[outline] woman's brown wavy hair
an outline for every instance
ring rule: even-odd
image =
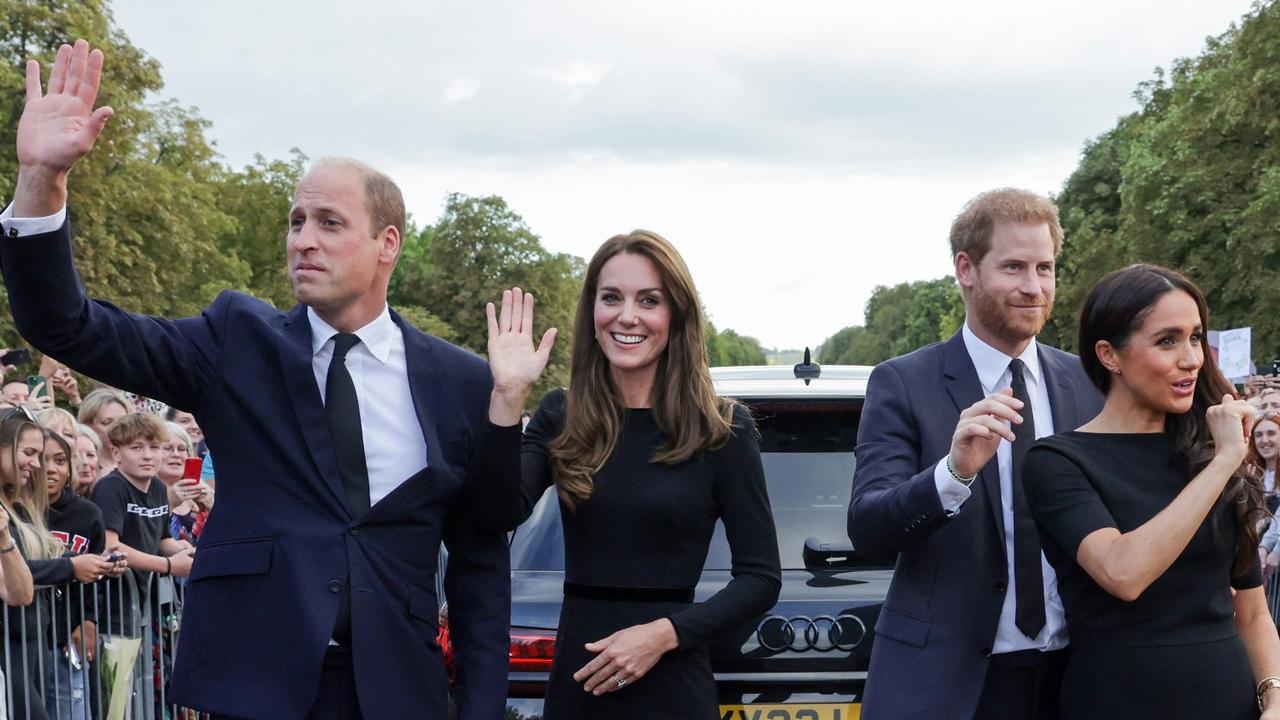
[[[1119,350],[1126,346],[1133,332],[1140,328],[1161,297],[1170,292],[1183,291],[1197,304],[1202,331],[1210,328],[1207,303],[1202,292],[1191,280],[1176,271],[1150,264],[1136,264],[1107,274],[1089,292],[1080,315],[1079,345],[1081,361],[1088,376],[1104,395],[1111,389],[1112,374],[1102,363],[1095,350],[1098,341],[1105,340]],[[1188,481],[1201,472],[1214,457],[1215,449],[1206,416],[1208,408],[1220,403],[1224,395],[1235,395],[1235,387],[1222,375],[1206,340],[1203,344],[1203,363],[1199,370],[1191,408],[1187,413],[1166,415],[1165,432],[1174,440],[1176,464],[1184,470]],[[1270,515],[1265,504],[1260,471],[1246,459],[1223,488],[1222,496],[1233,507],[1237,522],[1233,575],[1242,574],[1256,559],[1260,522]]]
[[[588,266],[576,312],[569,387],[566,395],[565,424],[562,433],[550,444],[551,462],[560,500],[573,509],[592,495],[594,477],[615,450],[623,419],[623,401],[613,381],[608,361],[595,337],[594,308],[602,267],[621,252],[649,258],[661,276],[663,293],[672,310],[667,347],[659,358],[651,399],[654,419],[669,441],[656,451],[650,462],[674,465],[686,461],[699,450],[721,447],[731,432],[733,401],[718,397],[713,390],[705,341],[705,317],[689,270],[675,248],[659,234],[639,229],[629,234],[613,236],[598,249]]]

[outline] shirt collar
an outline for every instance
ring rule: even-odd
[[[389,313],[389,307],[385,305],[382,312],[372,321],[354,332],[371,355],[380,362],[385,364],[389,358],[394,334],[398,329]],[[332,347],[330,343],[334,335],[339,332],[321,318],[309,305],[306,311],[311,330],[313,351],[313,357],[327,346]]]
[[[1001,381],[1008,371],[1012,358],[1003,352],[991,346],[977,336],[965,322],[962,328],[963,339],[968,353],[975,366],[980,381],[987,393],[993,392],[1002,386]],[[1027,368],[1026,379],[1035,384],[1040,385],[1041,371],[1038,355],[1037,339],[1033,338],[1019,356]]]

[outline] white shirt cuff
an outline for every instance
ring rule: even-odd
[[[43,217],[32,217],[16,218],[12,217],[12,203],[0,213],[0,226],[3,226],[5,237],[22,237],[46,233],[54,231],[61,227],[65,221],[67,213],[65,204],[56,214]]]
[[[972,492],[970,488],[954,479],[946,466],[945,456],[935,465],[934,477],[935,483],[944,512],[949,516],[957,513],[962,505],[970,496]]]

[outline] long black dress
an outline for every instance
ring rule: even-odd
[[[593,496],[574,510],[562,506],[566,569],[566,589],[544,712],[546,720],[685,718],[711,720],[719,716],[706,644],[716,636],[767,610],[776,600],[780,584],[780,561],[754,424],[746,408],[737,407],[734,416],[734,433],[722,448],[697,453],[679,466],[651,463],[651,457],[666,439],[649,409],[627,409],[615,451],[594,478]],[[624,628],[666,617],[675,627],[680,644],[633,684],[596,698],[571,676],[595,656],[583,647]],[[547,444],[561,433],[564,422],[565,393],[557,390],[547,395],[526,429],[523,447],[523,502],[530,507],[553,482]],[[732,555],[732,580],[720,591],[700,604],[691,602],[718,518],[723,520]]]
[[[1259,588],[1262,576],[1256,563],[1244,574],[1232,577],[1237,522],[1226,502],[1220,500],[1174,563],[1133,602],[1124,602],[1102,589],[1075,561],[1079,544],[1089,533],[1111,526],[1125,533],[1145,523],[1170,504],[1186,485],[1186,473],[1175,465],[1173,440],[1164,433],[1124,434],[1073,432],[1042,439],[1028,451],[1023,477],[1036,479],[1025,486],[1026,496],[1040,532],[1045,555],[1057,572],[1070,635],[1069,659],[1063,680],[1061,718],[1134,720],[1138,718],[1174,718],[1228,720],[1258,717],[1251,666],[1235,626],[1230,589]]]

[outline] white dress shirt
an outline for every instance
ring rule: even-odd
[[[1046,624],[1035,639],[1028,638],[1015,626],[1016,583],[1013,562],[1012,451],[1010,441],[1001,440],[996,455],[999,476],[1008,579],[996,635],[992,645],[993,654],[1032,649],[1050,651],[1066,647],[1068,639],[1063,606],[1057,591],[1056,573],[1041,553],[1041,561],[1045,598]],[[1012,358],[987,344],[975,335],[966,323],[962,329],[962,336],[968,353],[975,366],[985,396],[1012,385],[1012,376],[1009,367]],[[1047,388],[1038,356],[1038,347],[1034,338],[1019,356],[1026,366],[1024,377],[1032,407],[1037,438],[1053,434],[1054,426]],[[944,458],[940,459],[935,469],[934,478],[944,510],[953,515],[971,495],[971,489],[951,477]]]
[[[409,386],[403,334],[385,306],[380,316],[353,333],[361,339],[346,355],[346,365],[357,394],[368,476],[371,505],[375,504],[407,479],[427,465],[426,445]],[[307,316],[311,329],[313,354],[312,367],[322,400],[326,397],[327,375],[334,348],[333,336],[339,333],[308,307]]]
[[[56,213],[50,216],[40,217],[12,218],[12,203],[0,213],[0,227],[3,227],[5,236],[10,237],[19,237],[55,231],[65,222],[67,212],[65,205]]]

